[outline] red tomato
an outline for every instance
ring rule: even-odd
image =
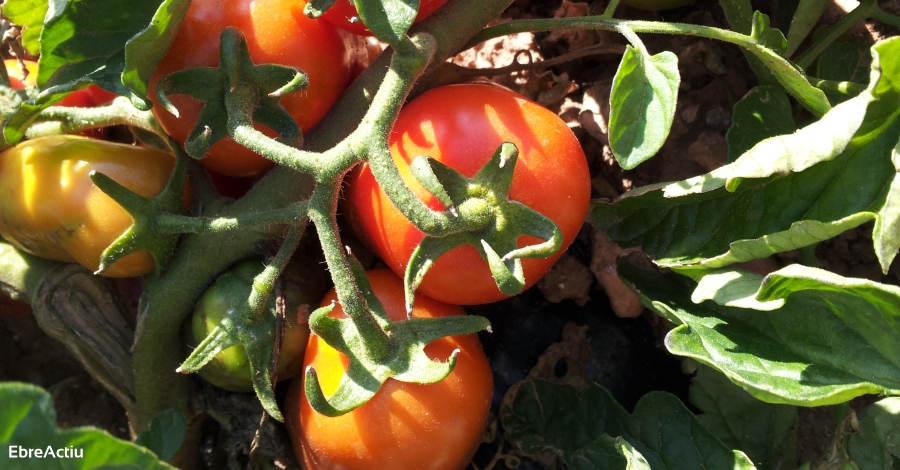
[[[306,400],[301,380],[294,380],[288,393],[286,412],[286,420],[296,455],[307,470],[326,469],[391,469],[395,470],[460,469],[465,467],[481,440],[491,400],[493,385],[490,367],[476,334],[443,338],[429,344],[425,350],[429,357],[444,362],[457,347],[460,351],[455,369],[442,381],[431,384],[412,384],[388,379],[378,393],[366,404],[342,416],[331,418],[315,412]],[[303,364],[315,369],[326,397],[334,392],[348,364],[347,358],[329,346],[317,336],[310,336]],[[403,282],[387,269],[367,272],[374,293],[393,320],[406,320]],[[418,296],[413,311],[413,317],[440,317],[465,314],[461,308]],[[323,307],[337,299],[333,289],[322,302]],[[331,315],[337,318],[345,316],[338,305]]]
[[[87,108],[104,104],[117,96],[95,85],[73,92],[55,105],[62,106]],[[35,61],[23,60],[29,75],[23,78],[23,73],[19,67],[16,59],[5,59],[4,63],[10,80],[10,84],[13,89],[35,88],[38,70],[38,65]],[[106,135],[106,128],[96,128],[84,132],[81,134],[91,138],[103,139]]]
[[[323,14],[322,18],[334,25],[344,30],[358,35],[371,36],[372,34],[359,19],[357,10],[350,0],[337,0],[330,9]],[[421,0],[419,9],[415,21],[416,22],[422,21],[433,13],[439,8],[446,3],[447,0]]]
[[[27,303],[19,300],[15,300],[11,298],[4,293],[0,291],[0,317],[10,317],[23,315],[31,312],[31,306]]]
[[[539,105],[505,89],[484,85],[452,85],[431,90],[410,103],[400,112],[390,139],[391,151],[403,177],[418,197],[434,210],[444,208],[437,199],[418,184],[411,175],[408,163],[416,156],[427,155],[471,177],[487,162],[501,143],[508,141],[514,143],[520,151],[509,196],[553,220],[562,232],[564,244],[557,254],[547,258],[522,260],[527,288],[544,275],[576,236],[587,214],[590,195],[589,171],[583,151],[575,136],[558,116]],[[348,176],[345,212],[355,232],[400,276],[404,273],[411,254],[424,237],[395,207],[378,185],[368,167],[363,165]],[[443,255],[426,275],[419,289],[425,295],[444,302],[464,305],[487,303],[506,298],[496,286],[486,263],[473,246],[461,246]],[[532,237],[520,237],[519,247],[540,242]]]
[[[252,59],[258,64],[274,63],[297,67],[308,73],[310,85],[307,90],[286,96],[281,103],[306,133],[320,121],[349,83],[352,71],[365,54],[365,49],[361,42],[345,43],[337,30],[328,23],[309,19],[303,13],[305,2],[298,0],[193,0],[173,45],[151,78],[150,89],[155,91],[157,82],[165,75],[185,69],[203,66],[213,67],[218,65],[220,34],[227,26],[236,27],[244,33]],[[273,166],[272,162],[238,144],[228,137],[213,145],[201,163],[222,174],[239,177],[251,176],[262,173]],[[169,97],[182,117],[177,118],[163,109],[156,100],[155,92],[150,92],[154,104],[153,111],[165,130],[180,143],[184,142],[195,124],[203,103],[183,94]],[[259,126],[269,136],[276,136],[270,129]]]

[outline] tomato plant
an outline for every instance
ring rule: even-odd
[[[123,208],[93,184],[89,176],[94,171],[103,173],[129,189],[145,197],[156,196],[164,187],[175,164],[173,156],[162,151],[73,136],[57,136],[30,140],[0,154],[0,234],[6,241],[31,254],[54,260],[79,263],[93,271],[98,270],[101,253],[133,224],[133,219]],[[140,251],[128,255],[116,262],[104,275],[116,277],[127,277],[145,274],[153,270],[155,261],[147,251]]]
[[[307,469],[345,468],[350,469],[383,468],[406,469],[460,469],[465,467],[481,438],[485,426],[493,388],[490,368],[479,341],[475,335],[444,337],[428,345],[424,351],[433,359],[442,360],[458,349],[456,366],[449,376],[437,383],[421,384],[402,382],[390,379],[368,403],[340,417],[327,417],[313,410],[305,397],[302,381],[294,381],[287,397],[287,421],[296,453]],[[303,359],[304,366],[317,369],[324,393],[329,396],[338,387],[347,367],[347,360],[319,337],[312,336]],[[372,290],[392,320],[406,319],[403,284],[401,279],[388,270],[377,270],[366,273]],[[420,296],[416,303],[412,315],[417,318],[438,318],[465,314],[461,308]],[[325,307],[338,299],[333,289],[321,302]],[[339,305],[331,314],[334,318],[346,317]]]
[[[302,370],[303,357],[309,335],[309,329],[306,323],[309,308],[322,294],[325,284],[320,271],[315,265],[301,265],[295,263],[284,270],[285,286],[284,292],[285,312],[277,371],[278,380],[290,379]],[[208,288],[200,298],[185,329],[192,349],[205,339],[215,327],[239,310],[239,301],[236,305],[230,292],[248,290],[254,279],[265,266],[263,258],[250,258],[237,264],[218,277],[213,285]],[[209,382],[227,390],[242,392],[252,391],[251,371],[246,350],[240,345],[235,345],[218,353],[214,359],[200,370],[199,375]],[[273,296],[266,305],[268,314],[275,316],[275,300]],[[229,319],[238,323],[239,318]]]
[[[60,106],[85,107],[91,107],[104,104],[114,99],[116,95],[106,91],[94,84],[86,88],[73,92],[56,104]],[[22,60],[29,73],[24,77],[16,59],[6,59],[4,63],[10,80],[10,84],[13,89],[20,89],[36,87],[36,79],[38,71],[38,64],[30,60]],[[98,139],[106,138],[106,128],[101,128],[86,130],[82,135]]]
[[[172,47],[157,68],[151,83],[151,90],[161,77],[173,72],[200,66],[211,67],[218,65],[220,33],[228,26],[236,27],[245,32],[251,56],[256,63],[274,63],[296,67],[305,71],[309,78],[309,87],[305,92],[287,96],[281,103],[305,133],[313,128],[322,118],[345,88],[365,54],[364,46],[358,41],[345,38],[328,23],[307,18],[302,14],[305,2],[298,0],[243,0],[225,3],[214,0],[199,0],[192,2]],[[213,144],[201,162],[210,169],[229,176],[242,177],[257,175],[272,167],[274,163],[227,138]],[[183,143],[197,122],[204,104],[186,96],[174,96],[170,99],[180,112],[178,118],[160,106],[155,95],[151,94],[155,114],[164,128],[173,138]]]
[[[326,20],[335,26],[344,30],[355,34],[368,36],[372,34],[360,20],[359,15],[355,7],[350,0],[337,0],[325,14],[321,18]],[[448,0],[421,0],[415,22],[421,21],[428,17],[444,4]]]
[[[413,187],[416,195],[432,208],[442,209],[441,202],[412,179],[408,164],[416,156],[427,155],[469,176],[475,175],[502,142],[512,142],[519,148],[520,156],[514,173],[509,198],[531,207],[554,221],[563,233],[563,250],[575,239],[587,213],[590,194],[589,172],[580,144],[561,119],[541,106],[505,89],[483,85],[454,85],[431,90],[410,103],[400,112],[391,134],[391,152],[404,180]],[[347,179],[345,211],[356,233],[397,273],[402,275],[416,246],[425,236],[396,209],[379,186],[372,173],[364,165]],[[432,298],[454,304],[476,304],[492,302],[507,297],[497,289],[487,265],[472,246],[462,246],[441,257],[427,274],[419,289]],[[548,258],[522,260],[527,286],[533,285],[557,260],[562,251]],[[518,246],[527,245],[532,239],[523,236]],[[468,278],[466,283],[458,282],[460,275]]]
[[[623,3],[639,9],[651,11],[657,11],[668,10],[684,6],[693,4],[695,0],[624,0]]]

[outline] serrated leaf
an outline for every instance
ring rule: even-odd
[[[36,56],[40,53],[40,35],[43,28],[44,19],[48,9],[48,0],[6,0],[2,6],[2,14],[18,26],[23,26],[22,35],[22,39],[23,45],[29,53]]]
[[[816,24],[830,2],[827,0],[800,0],[795,12],[787,37],[787,47],[784,56],[789,57],[793,54],[806,38],[809,33]]]
[[[628,46],[614,78],[610,98],[609,140],[611,148],[620,166],[624,169],[632,169],[657,153],[664,143],[670,131],[674,116],[680,79],[676,55],[668,50],[653,56],[648,56],[645,51]]]
[[[793,133],[797,128],[793,115],[792,107],[787,94],[778,87],[764,85],[753,88],[739,101],[735,105],[732,111],[732,124],[728,130],[726,136],[728,147],[728,161],[732,162],[745,153],[758,143],[768,138]]]
[[[169,461],[181,447],[186,435],[186,425],[183,416],[176,410],[170,409],[164,411],[155,417],[151,423],[150,428],[139,435],[135,441],[136,444],[147,448],[154,452],[162,461]]]
[[[715,435],[727,446],[743,451],[758,468],[793,468],[796,463],[796,438],[797,410],[796,406],[768,404],[754,398],[745,391],[730,381],[722,374],[702,365],[692,381],[689,401],[702,412],[697,418],[709,432]]]
[[[175,470],[172,466],[158,460],[152,452],[140,446],[116,438],[101,430],[89,426],[62,430],[57,427],[55,413],[50,395],[45,390],[29,384],[8,382],[0,384],[0,436],[0,445],[4,449],[0,454],[0,468],[28,470],[43,470],[50,467],[68,470],[84,470],[100,468],[128,468],[132,469]],[[34,450],[31,458],[19,458],[20,454],[28,449],[39,450],[44,454],[49,448],[54,454],[61,451],[63,457],[34,457]],[[81,454],[80,459],[74,456],[75,451]]]
[[[859,414],[859,432],[849,438],[848,451],[850,456],[861,470],[883,470],[895,468],[900,461],[900,398],[894,397],[881,400],[869,406]]]
[[[675,396],[661,392],[653,392],[641,398],[630,416],[605,389],[594,383],[586,384],[579,388],[569,385],[559,385],[541,380],[527,380],[518,384],[505,399],[500,411],[500,417],[507,440],[515,444],[526,456],[553,455],[571,468],[627,468],[622,462],[629,461],[634,468],[641,468],[640,458],[644,459],[650,468],[683,469],[711,468],[724,469],[750,469],[755,468],[741,452],[729,449],[702,427],[693,414]],[[619,450],[610,436],[619,436],[630,445],[632,450]],[[620,463],[618,467],[590,466],[592,458],[597,463]]]
[[[379,39],[389,44],[396,44],[404,37],[416,18],[420,2],[416,0],[352,0],[362,21],[371,32]]]
[[[889,188],[896,186],[897,168],[890,160],[900,136],[900,41],[894,38],[873,47],[878,59],[873,66],[873,78],[868,91],[840,105],[822,119],[791,135],[771,138],[759,143],[733,163],[705,175],[676,183],[662,184],[627,193],[614,204],[595,204],[591,220],[621,246],[641,246],[663,266],[695,266],[718,267],[816,243],[870,220],[896,221],[896,191],[888,198]],[[875,235],[876,251],[885,270],[900,246],[900,241],[892,230],[882,230]]]
[[[697,284],[675,273],[662,274],[655,269],[639,267],[630,261],[624,260],[619,263],[619,274],[638,294],[646,305],[680,325],[666,336],[666,347],[674,354],[693,358],[720,371],[755,397],[766,402],[813,406],[841,403],[863,394],[900,392],[900,288],[862,280],[844,278],[819,269],[795,266],[772,273],[762,281],[757,300],[786,299],[783,308],[765,312],[722,306],[709,302],[698,305],[689,299]]]

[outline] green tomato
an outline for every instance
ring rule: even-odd
[[[284,280],[286,307],[277,372],[278,380],[289,379],[302,371],[304,354],[309,335],[307,320],[310,305],[315,306],[328,287],[325,274],[314,260],[297,260],[289,264],[282,275]],[[224,320],[229,319],[234,322],[243,322],[237,315],[239,302],[246,302],[253,280],[266,266],[260,256],[241,261],[219,276],[200,298],[190,319],[185,325],[189,345],[193,350],[218,325]],[[198,372],[201,377],[210,383],[224,389],[237,392],[252,392],[251,369],[245,348],[241,345],[235,345],[222,351]],[[267,307],[273,316],[275,309],[275,297],[271,295]]]

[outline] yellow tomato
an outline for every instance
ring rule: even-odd
[[[153,197],[163,190],[174,166],[174,157],[163,151],[74,136],[53,136],[29,140],[0,154],[0,236],[21,250],[43,258],[66,262],[76,262],[93,271],[98,270],[101,253],[133,224],[133,219],[124,209],[92,183],[89,176],[92,171],[103,173],[127,188],[145,197]],[[139,251],[128,255],[117,261],[103,275],[114,277],[138,276],[152,271],[156,264],[148,251]]]

